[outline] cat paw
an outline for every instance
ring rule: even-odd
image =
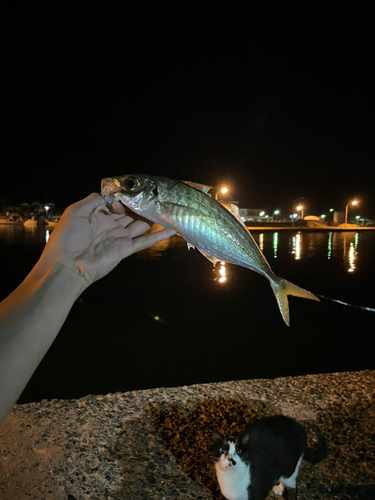
[[[275,485],[272,490],[274,494],[279,495],[283,495],[285,489],[282,483],[279,483],[279,485]]]

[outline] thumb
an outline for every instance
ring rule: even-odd
[[[165,229],[143,236],[132,239],[133,245],[133,253],[148,248],[157,243],[169,238],[177,233],[176,231],[170,228],[165,228]]]

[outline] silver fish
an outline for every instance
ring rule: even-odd
[[[270,283],[285,323],[289,326],[289,314],[288,295],[296,296],[319,301],[315,295],[275,275],[251,234],[232,206],[225,206],[207,194],[208,188],[194,183],[141,174],[131,174],[102,179],[101,192],[109,208],[114,201],[119,201],[132,210],[149,220],[177,231],[179,235],[187,241],[189,247],[197,248],[204,256],[214,263],[220,260],[250,269],[266,277]]]

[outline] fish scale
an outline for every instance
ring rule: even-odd
[[[216,206],[225,211],[224,216],[216,210],[209,210],[205,203],[202,202],[202,194],[204,202],[208,197],[201,192],[192,193],[192,203],[187,206],[177,205],[178,220],[175,220],[182,231],[183,229],[184,237],[190,237],[189,243],[206,252],[213,250],[220,259],[235,263],[241,262],[244,267],[249,267],[249,254],[244,250],[242,245],[235,243],[234,238],[219,229],[220,227],[224,226],[228,216],[232,217],[230,213],[228,214],[227,210],[212,199]],[[199,216],[193,216],[188,212],[189,207],[197,211],[203,210],[205,212]],[[213,229],[209,223],[204,223],[208,215],[215,226]],[[186,185],[178,186],[183,191],[193,189]],[[210,242],[209,246],[203,244],[199,245],[198,241],[206,241],[208,238]],[[233,259],[236,251],[238,254],[237,259]],[[231,222],[236,225],[239,223],[235,220]],[[181,202],[182,193],[177,201]],[[246,233],[246,239],[252,236]],[[165,213],[169,212],[166,209]]]
[[[269,264],[250,233],[239,217],[221,203],[207,195],[207,188],[203,185],[144,174],[128,174],[103,179],[101,192],[109,208],[114,201],[119,201],[138,214],[151,221],[173,229],[187,241],[189,247],[193,246],[203,253],[210,261],[223,260],[247,268],[264,276],[269,280],[282,316],[285,322],[289,327],[289,314],[288,295],[292,295],[318,301],[318,297],[306,290],[274,274]]]

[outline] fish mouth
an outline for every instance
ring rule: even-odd
[[[119,186],[114,183],[114,179],[109,177],[107,178],[103,178],[101,181],[101,192],[103,196],[108,196],[119,190]]]
[[[115,183],[113,178],[103,178],[101,181],[101,196],[103,197],[108,208],[111,208],[112,204],[116,201],[121,201],[118,196],[121,191],[119,188],[118,181]]]

